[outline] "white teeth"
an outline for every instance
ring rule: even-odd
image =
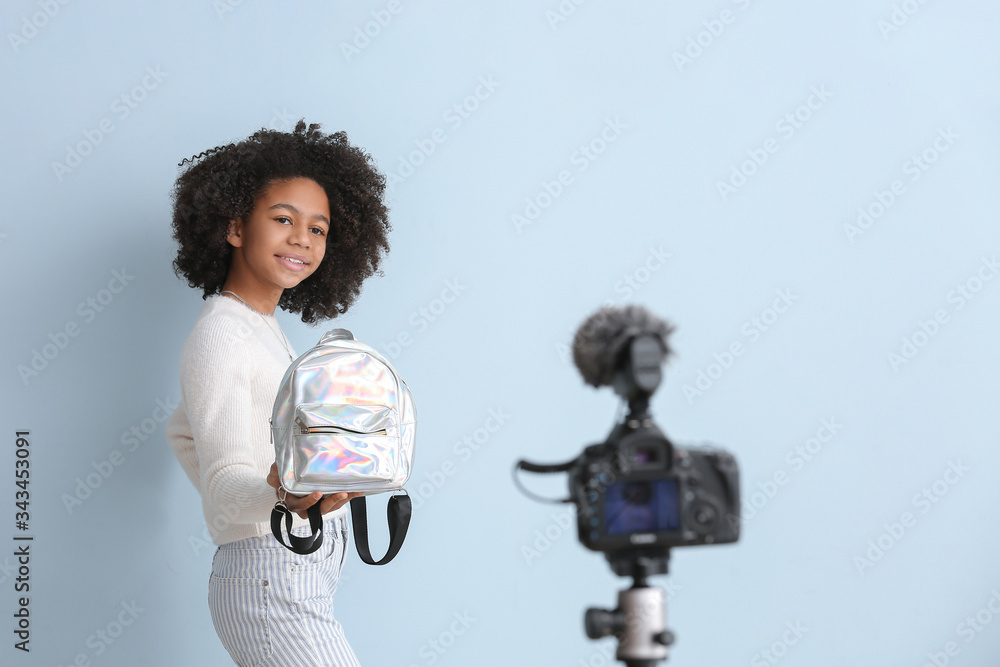
[[[289,261],[301,264],[305,264],[304,263],[303,261],[287,257],[285,257],[283,258]]]

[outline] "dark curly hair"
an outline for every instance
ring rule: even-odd
[[[262,129],[241,142],[220,146],[181,161],[179,168],[189,161],[192,165],[179,175],[171,193],[173,204],[172,230],[179,247],[172,265],[176,276],[186,279],[189,286],[203,289],[203,298],[220,293],[226,280],[232,257],[232,246],[226,241],[231,219],[249,219],[258,197],[271,183],[303,176],[315,180],[327,194],[331,216],[325,259],[316,271],[294,288],[284,290],[278,305],[288,312],[301,313],[302,322],[312,325],[346,312],[360,293],[362,282],[372,274],[383,275],[379,268],[383,251],[389,250],[387,233],[391,230],[384,198],[386,179],[363,149],[350,145],[346,133],[323,134],[318,123],[307,126],[302,118],[291,133]]]

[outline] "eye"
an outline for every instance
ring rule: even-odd
[[[291,224],[291,219],[287,217],[282,216],[274,218],[277,221],[287,221],[288,224]]]
[[[313,232],[318,236],[323,236],[325,235],[325,231],[323,228],[319,227],[315,227],[311,228],[312,233]]]

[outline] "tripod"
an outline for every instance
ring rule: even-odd
[[[590,639],[599,639],[612,634],[619,640],[615,658],[625,663],[627,667],[655,667],[656,663],[667,660],[668,647],[675,639],[673,633],[665,627],[666,598],[664,589],[647,585],[647,577],[656,574],[666,574],[669,560],[669,548],[653,550],[640,550],[606,555],[615,574],[633,577],[633,584],[630,588],[619,591],[618,606],[614,611],[590,607],[585,614],[585,630]]]

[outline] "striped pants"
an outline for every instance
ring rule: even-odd
[[[358,660],[344,635],[342,627],[334,617],[333,598],[349,545],[349,524],[347,513],[324,521],[324,541],[320,549],[309,555],[298,555],[282,546],[272,535],[244,539],[217,547],[210,576],[208,600],[214,627],[223,644],[237,665],[251,667],[360,667]],[[308,534],[307,527],[294,529],[295,534]]]

